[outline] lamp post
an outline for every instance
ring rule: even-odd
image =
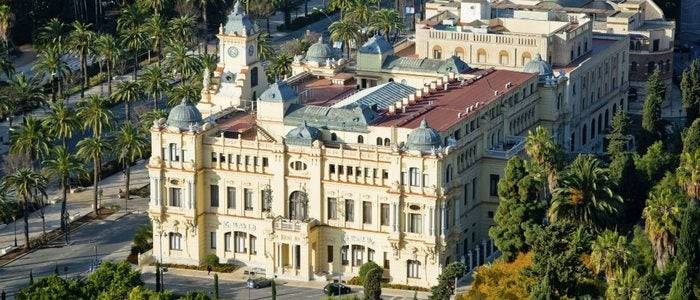
[[[17,241],[17,235],[16,224],[17,226],[16,220],[16,216],[13,216],[12,219],[13,219],[14,229],[14,247],[16,247],[18,246]]]

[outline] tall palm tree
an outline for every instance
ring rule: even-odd
[[[258,59],[265,61],[269,60],[275,55],[275,51],[272,45],[271,38],[269,32],[263,32],[257,35],[257,49]]]
[[[85,96],[84,92],[88,85],[87,62],[88,55],[93,51],[93,44],[95,37],[95,33],[90,30],[91,24],[85,24],[75,20],[71,25],[72,31],[69,36],[69,44],[73,51],[79,58],[81,74],[83,78],[81,89],[81,98]]]
[[[268,74],[268,77],[272,77],[276,80],[280,80],[291,74],[291,65],[293,58],[289,55],[285,53],[281,53],[275,58],[273,60],[270,64],[267,70]]]
[[[639,283],[639,275],[634,268],[630,268],[623,272],[623,270],[618,270],[613,280],[608,280],[608,286],[606,290],[606,299],[631,300],[643,299]],[[658,298],[650,298],[654,300]]]
[[[4,44],[4,49],[6,49],[6,54],[9,53],[9,33],[14,16],[9,5],[3,3],[0,7],[0,38]]]
[[[151,49],[156,50],[158,54],[158,58],[157,62],[160,67],[163,53],[163,46],[169,35],[169,31],[168,27],[167,20],[159,14],[156,14],[147,19],[146,24],[146,30],[150,37]]]
[[[344,17],[344,19],[353,21],[363,27],[369,25],[372,19],[375,9],[372,5],[376,4],[380,1],[372,0],[347,0],[352,3],[350,4],[350,8]],[[365,40],[366,36],[362,39]]]
[[[113,35],[109,34],[100,34],[95,41],[95,53],[98,55],[105,66],[107,71],[108,94],[111,98],[112,92],[112,71],[117,61],[120,57],[122,53],[119,45]]]
[[[700,201],[700,149],[693,152],[686,152],[681,154],[681,163],[678,169],[678,178],[679,184],[683,186],[688,196],[696,201]]]
[[[161,14],[163,11],[165,7],[170,1],[168,0],[141,0],[141,4],[145,6],[149,9],[155,14]]]
[[[152,127],[154,122],[163,118],[167,118],[168,114],[168,112],[162,109],[155,109],[153,110],[145,113],[141,116],[140,117],[140,124],[143,131],[147,131]]]
[[[100,137],[105,129],[112,122],[113,116],[108,102],[105,98],[95,95],[90,95],[79,102],[76,107],[76,113],[77,117],[82,123],[83,130],[87,130],[90,129],[93,137]]]
[[[202,67],[202,63],[200,58],[196,55],[190,52],[183,44],[177,43],[170,43],[167,47],[168,56],[166,57],[165,62],[166,67],[173,73],[178,72],[181,78],[181,84],[183,84],[185,80],[190,78],[196,74],[200,74]]]
[[[329,0],[328,3],[328,8],[332,10],[336,10],[339,9],[340,11],[340,18],[344,20],[345,12],[352,7],[352,1],[344,0]]]
[[[46,102],[46,96],[42,91],[40,81],[35,77],[27,77],[27,75],[21,73],[16,75],[9,81],[9,88],[11,92],[11,104],[21,108],[39,106]]]
[[[46,129],[48,136],[56,140],[60,140],[63,147],[67,147],[67,140],[72,137],[75,129],[79,127],[80,121],[76,116],[74,111],[66,106],[63,102],[56,102],[51,104],[49,114],[43,119],[42,126]]]
[[[645,220],[645,231],[648,236],[653,248],[656,261],[656,265],[659,270],[664,270],[670,261],[675,252],[675,243],[678,237],[680,229],[682,214],[679,204],[683,201],[673,191],[666,189],[659,189],[651,193],[644,209],[642,215]]]
[[[597,273],[604,273],[608,281],[613,280],[618,270],[623,270],[627,263],[630,256],[630,252],[627,248],[627,241],[625,237],[620,235],[614,231],[608,230],[601,232],[591,246],[591,260]]]
[[[176,18],[171,19],[168,23],[168,27],[170,31],[169,43],[181,43],[187,46],[191,45],[192,41],[194,40],[195,30],[195,20],[192,16],[188,15],[184,15]]]
[[[218,55],[215,53],[211,53],[207,54],[203,54],[201,57],[202,67],[204,69],[208,68],[211,72],[216,69],[216,66],[218,62]]]
[[[600,167],[600,163],[595,157],[588,155],[579,155],[569,168],[562,174],[559,186],[555,188],[552,203],[548,213],[550,220],[555,222],[560,221],[569,221],[589,228],[598,229],[610,224],[617,211],[617,207],[622,203],[622,199],[612,191],[613,184],[607,174],[607,170]]]
[[[170,81],[164,70],[161,66],[157,65],[151,65],[153,66],[146,67],[142,75],[141,82],[142,86],[145,90],[153,99],[153,107],[155,110],[158,106],[158,100],[162,98],[162,95],[165,90],[166,92],[170,85]]]
[[[113,142],[115,154],[120,163],[124,165],[126,177],[125,188],[125,210],[127,210],[128,201],[130,196],[130,166],[138,158],[142,157],[148,145],[148,141],[140,128],[130,123],[125,123],[116,134]]]
[[[2,191],[12,191],[22,199],[24,210],[23,209],[25,249],[30,249],[29,230],[29,218],[30,200],[37,194],[46,195],[46,179],[39,173],[29,168],[21,168],[11,174],[5,176],[2,183]]]
[[[353,21],[342,19],[331,24],[329,28],[331,40],[335,41],[335,42],[339,41],[343,42],[343,46],[346,51],[347,57],[350,58],[350,48],[351,42],[357,42],[359,39],[359,25]]]
[[[390,41],[390,33],[393,31],[397,31],[401,29],[402,23],[399,15],[396,10],[388,9],[380,9],[373,14],[369,24],[370,24],[370,30],[383,33],[387,41]]]
[[[98,197],[99,193],[100,174],[101,170],[102,160],[105,154],[112,150],[109,142],[98,135],[99,136],[88,137],[78,142],[76,156],[86,162],[93,162],[93,207],[95,215],[99,215]]]
[[[143,13],[135,3],[124,7],[117,22],[117,27],[118,33],[121,39],[121,44],[130,51],[133,56],[133,79],[137,81],[138,75],[138,57],[139,53],[147,44],[147,34],[143,22],[145,17]]]
[[[562,155],[562,151],[547,129],[539,125],[534,131],[530,131],[526,139],[525,149],[527,154],[535,163],[533,167],[540,172],[543,178],[542,182],[548,182],[544,189],[545,196],[547,201],[551,193],[557,187],[557,174],[561,167]]]
[[[126,122],[131,122],[131,114],[130,103],[138,100],[143,94],[143,89],[139,81],[122,81],[117,84],[117,91],[114,96],[114,100],[124,103],[124,108],[125,112]]]
[[[62,55],[55,47],[51,47],[39,51],[38,55],[32,66],[33,71],[37,74],[45,78],[49,78],[52,86],[52,99],[55,103],[57,97],[63,97],[62,88],[63,79],[69,75],[71,71],[67,63],[62,59]]]
[[[203,47],[204,45],[204,53],[207,54],[208,52],[207,46],[208,44],[208,25],[207,6],[212,3],[221,1],[219,0],[189,0],[196,4],[200,7],[202,22],[200,26],[203,30],[203,34],[202,38],[204,39]],[[237,2],[233,5],[239,5],[238,0],[235,1]]]
[[[15,128],[11,133],[11,141],[10,152],[17,154],[25,154],[29,156],[32,162],[36,163],[41,158],[49,152],[49,139],[46,128],[43,127],[41,121],[31,116],[27,116],[20,125]]]
[[[189,83],[181,84],[176,86],[170,90],[168,100],[168,105],[172,107],[180,103],[184,100],[188,101],[192,103],[199,99],[201,88],[196,85]]]
[[[38,30],[37,39],[40,48],[44,49],[51,48],[62,54],[64,50],[66,37],[65,30],[66,25],[57,18],[51,18],[46,24]]]
[[[69,181],[72,176],[82,174],[83,170],[83,165],[71,154],[67,150],[64,145],[54,148],[52,158],[44,161],[44,170],[49,177],[58,177],[60,180],[60,186],[62,190],[61,215],[61,228],[64,233],[65,242],[68,243],[68,219],[66,207],[68,190],[69,188]]]
[[[10,61],[9,55],[9,51],[5,46],[1,48],[5,50],[4,51],[0,50],[3,53],[0,53],[0,70],[4,73],[6,77],[10,78],[11,75],[14,74],[15,70],[11,60]]]

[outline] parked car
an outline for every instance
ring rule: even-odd
[[[330,283],[325,286],[323,290],[324,294],[327,295],[334,295],[334,296],[347,294],[351,293],[351,289],[347,286],[343,284],[335,282],[334,283]]]
[[[258,277],[260,278],[251,278],[247,280],[246,285],[247,288],[257,289],[271,286],[272,281],[269,279],[262,277]]]

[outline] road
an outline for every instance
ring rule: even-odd
[[[131,243],[134,233],[139,226],[148,223],[148,215],[141,213],[128,214],[116,221],[103,220],[87,223],[72,233],[71,244],[66,246],[59,242],[32,252],[0,269],[0,289],[4,289],[10,298],[19,289],[27,285],[30,269],[35,278],[52,274],[57,266],[62,277],[66,275],[65,269],[67,266],[67,275],[71,277],[78,276],[87,270],[95,257],[95,245],[97,252],[97,258],[103,261],[117,261],[124,260],[129,253]],[[143,209],[147,204],[147,199],[132,200],[134,204],[138,203]]]

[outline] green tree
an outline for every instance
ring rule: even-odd
[[[529,251],[532,234],[540,225],[544,219],[546,203],[538,199],[539,193],[539,184],[534,176],[529,175],[524,161],[517,156],[509,160],[506,166],[504,178],[498,184],[499,205],[494,218],[495,224],[489,230],[489,235],[492,239],[506,261],[512,261],[519,252]]]
[[[162,119],[167,119],[168,113],[167,111],[161,109],[157,109],[145,113],[140,116],[140,125],[143,131],[145,132],[149,131],[152,126],[153,126],[155,120],[156,121]]]
[[[14,17],[14,15],[9,5],[3,3],[0,7],[0,40],[2,40],[5,49],[9,52],[10,30]]]
[[[622,199],[612,191],[613,184],[608,175],[608,171],[600,167],[600,163],[595,157],[588,155],[579,155],[566,171],[562,174],[559,186],[555,189],[552,203],[548,213],[550,220],[554,222],[565,221],[572,222],[583,225],[588,228],[599,229],[613,223],[613,219],[618,210],[618,206],[622,203]]]
[[[68,231],[67,199],[70,178],[74,176],[80,176],[83,172],[83,165],[71,154],[67,150],[64,146],[60,146],[53,149],[53,154],[52,158],[44,161],[44,170],[49,177],[59,178],[60,182],[60,187],[62,191],[61,206],[61,230],[63,231],[66,244],[69,242]]]
[[[647,148],[646,153],[642,156],[636,159],[635,164],[639,172],[644,176],[646,181],[651,183],[656,182],[662,178],[666,172],[672,169],[676,163],[675,157],[670,152],[666,150],[662,141],[657,141]]]
[[[642,127],[644,130],[647,137],[647,141],[656,140],[663,137],[665,132],[664,126],[665,125],[661,115],[662,107],[666,91],[666,88],[661,78],[660,70],[658,68],[648,77],[647,88],[647,92],[643,106],[642,117]]]
[[[38,30],[37,35],[37,41],[38,45],[41,50],[51,48],[55,50],[59,53],[62,53],[64,50],[66,42],[66,25],[57,18],[52,18],[43,26]]]
[[[624,272],[621,270],[617,270],[615,276],[608,281],[608,286],[606,290],[606,299],[630,300],[637,299],[641,299],[641,290],[638,284],[639,276],[636,270],[631,268]]]
[[[125,210],[127,210],[128,201],[130,196],[130,186],[131,164],[139,158],[143,157],[148,145],[148,141],[140,128],[129,123],[124,123],[116,134],[113,142],[115,155],[119,161],[124,166],[126,175],[125,182]]]
[[[181,84],[174,87],[169,91],[168,96],[168,105],[172,107],[183,102],[195,103],[200,97],[201,88],[193,84],[188,83],[186,84]]]
[[[679,269],[673,282],[668,296],[668,300],[688,300],[693,299],[692,285],[688,264],[684,262]]]
[[[193,2],[198,5],[199,5],[201,13],[201,17],[202,21],[201,27],[203,31],[203,35],[202,38],[204,38],[203,44],[204,48],[204,53],[207,54],[208,52],[207,46],[208,44],[208,18],[207,7],[211,4],[215,2],[219,2],[221,0],[188,0]],[[234,9],[240,9],[240,4],[238,0],[234,5]]]
[[[101,265],[84,280],[83,293],[86,299],[125,299],[129,293],[134,287],[143,286],[140,271],[132,269],[131,265],[125,261],[114,263],[106,261],[100,264]]]
[[[366,276],[371,270],[376,269],[382,270],[382,269],[379,265],[372,261],[368,261],[368,262],[363,264],[358,272],[358,277],[360,282],[364,282],[364,280]]]
[[[438,285],[431,287],[429,299],[432,300],[440,300],[449,299],[454,292],[455,286],[454,284],[456,279],[460,278],[466,274],[466,268],[463,263],[459,262],[453,262],[444,267],[443,271],[438,277]]]
[[[170,36],[169,43],[181,43],[188,46],[192,44],[194,39],[195,31],[195,20],[192,16],[186,15],[169,20],[168,25],[170,32]]]
[[[80,71],[83,78],[81,89],[81,98],[85,97],[85,89],[87,89],[89,77],[87,71],[87,59],[94,46],[93,43],[95,39],[95,33],[90,30],[90,24],[85,24],[75,20],[71,25],[72,31],[69,36],[69,44],[74,53],[78,56],[80,65]]]
[[[639,274],[653,274],[655,270],[655,265],[656,263],[651,242],[645,232],[642,226],[635,226],[633,232],[633,237],[630,246],[630,265],[637,270]]]
[[[24,74],[16,74],[9,82],[9,97],[10,101],[6,104],[11,106],[9,110],[13,112],[19,109],[24,108],[40,106],[46,102],[46,96],[42,91],[42,85],[40,81],[37,77],[29,77]]]
[[[77,118],[81,120],[83,130],[90,130],[93,137],[99,137],[111,123],[113,119],[113,116],[108,103],[107,99],[96,95],[91,95],[79,101],[76,107]]]
[[[0,70],[4,73],[6,77],[10,77],[15,73],[15,69],[12,61],[9,57],[7,48],[0,47]],[[2,6],[0,6],[0,18],[1,18],[1,12]],[[1,19],[0,20],[2,23]]]
[[[184,84],[187,80],[192,78],[196,74],[201,73],[202,67],[201,59],[196,55],[190,52],[183,44],[177,43],[169,43],[166,50],[168,54],[165,60],[165,66],[170,72],[179,74],[181,79],[181,84]]]
[[[214,299],[217,300],[219,299],[219,283],[218,274],[215,273],[214,276]]]
[[[682,152],[693,152],[700,149],[700,119],[696,119],[691,125],[684,130],[682,134],[683,148]]]
[[[17,300],[43,299],[48,300],[75,299],[81,297],[80,283],[75,280],[67,280],[55,274],[42,278],[34,283],[30,283],[30,286],[23,288],[16,295]]]
[[[688,270],[688,279],[690,284],[696,281],[700,276],[698,273],[700,273],[700,208],[696,201],[691,201],[685,209],[681,225],[677,247],[677,252],[676,261],[687,264]]]
[[[678,182],[685,190],[688,196],[696,201],[700,201],[700,149],[693,152],[686,152],[681,154],[681,163],[677,171],[678,175]]]
[[[649,184],[645,177],[636,168],[633,154],[629,153],[622,153],[614,156],[609,166],[609,175],[614,184],[614,189],[616,193],[624,199],[623,208],[618,213],[618,218],[627,222],[636,222],[640,217],[649,189]]]
[[[60,141],[64,148],[67,147],[67,140],[72,138],[74,132],[79,126],[79,120],[73,110],[69,108],[62,102],[56,102],[51,104],[49,114],[43,119],[42,126],[46,129],[48,136],[56,140]]]
[[[563,153],[561,149],[555,141],[548,130],[542,126],[538,126],[534,131],[529,131],[526,139],[525,150],[528,155],[534,162],[532,169],[543,178],[542,182],[547,184],[543,188],[545,200],[549,200],[551,194],[557,186],[558,174],[561,168],[561,164]]]
[[[124,47],[130,51],[133,57],[133,81],[137,80],[138,76],[138,59],[139,51],[143,50],[147,44],[148,36],[146,29],[143,23],[146,17],[136,4],[132,4],[122,8],[120,15],[117,21],[117,30],[120,37],[121,43]]]
[[[24,232],[25,243],[24,246],[25,250],[30,248],[29,231],[29,221],[30,199],[37,194],[42,195],[46,195],[46,187],[47,185],[45,177],[29,168],[21,168],[11,174],[4,176],[2,183],[2,192],[12,192],[22,198],[23,208]]]
[[[268,78],[272,78],[274,80],[283,80],[286,76],[291,75],[291,65],[293,58],[285,53],[281,53],[275,58],[273,60],[268,67],[267,72]]]
[[[369,270],[369,271],[364,277],[363,282],[363,286],[364,290],[365,300],[377,300],[381,299],[381,282],[383,270],[378,268],[374,268]]]
[[[627,137],[629,134],[630,125],[630,121],[625,111],[621,109],[613,116],[611,132],[608,135],[609,143],[607,149],[607,153],[610,157],[614,158],[619,155],[627,152],[627,145],[628,141]]]
[[[95,54],[99,57],[103,64],[106,68],[107,73],[108,93],[108,97],[111,97],[112,93],[112,73],[115,66],[117,62],[123,54],[119,45],[113,35],[109,34],[101,34],[96,37],[95,42]]]
[[[147,93],[152,97],[153,103],[153,109],[158,109],[158,102],[162,97],[164,92],[166,92],[170,86],[170,80],[166,74],[164,69],[160,66],[156,65],[153,65],[145,68],[141,78],[141,84]]]
[[[46,128],[44,128],[39,120],[31,116],[27,116],[20,125],[13,130],[10,137],[11,143],[10,148],[10,152],[16,154],[25,154],[29,156],[33,163],[35,163],[45,155],[49,153],[49,139]]]
[[[258,59],[265,61],[269,60],[275,56],[275,51],[272,45],[271,40],[271,35],[267,32],[263,32],[257,35],[257,49]]]
[[[384,36],[387,41],[392,40],[390,34],[394,31],[398,32],[402,28],[402,24],[401,19],[397,11],[392,9],[381,9],[373,13],[369,25],[371,30],[377,32],[381,32]]]
[[[144,253],[149,250],[153,248],[153,228],[152,223],[148,223],[140,226],[135,232],[133,240],[132,253]]]
[[[657,268],[664,271],[675,251],[675,243],[679,234],[681,215],[681,210],[680,205],[684,200],[682,194],[674,191],[674,189],[668,186],[674,184],[674,179],[668,177],[657,186],[650,194],[642,214],[645,220],[645,230],[653,247]]]
[[[604,273],[607,280],[609,281],[614,279],[617,272],[624,270],[630,257],[630,253],[627,247],[627,241],[624,236],[620,236],[616,231],[606,230],[599,234],[592,244],[591,261],[597,273]]]
[[[198,291],[191,291],[187,293],[184,296],[179,298],[179,300],[209,300],[211,299],[209,296],[202,292]]]
[[[165,42],[169,37],[169,30],[167,21],[164,17],[159,14],[154,14],[146,20],[145,27],[148,34],[150,38],[150,49],[157,51],[158,55],[157,65],[160,66],[161,64],[163,53],[163,46]]]
[[[329,28],[331,40],[335,42],[339,41],[343,42],[343,45],[348,59],[351,57],[350,53],[351,43],[359,41],[359,32],[360,28],[358,24],[353,21],[342,19],[332,23]]]
[[[290,27],[291,21],[291,13],[297,10],[300,4],[300,0],[273,0],[276,8],[283,13],[283,20],[285,29]]]
[[[114,100],[124,103],[125,117],[126,115],[125,122],[132,122],[131,114],[130,103],[137,101],[143,96],[143,88],[140,81],[122,81],[117,84],[117,91],[114,95]]]
[[[52,100],[55,102],[57,98],[63,98],[63,80],[71,73],[70,69],[65,61],[61,59],[62,55],[56,48],[47,48],[39,51],[37,57],[32,66],[32,70],[38,75],[43,77],[50,78],[52,89]]]
[[[680,88],[681,90],[683,103],[686,110],[686,118],[689,123],[694,122],[699,115],[700,117],[700,60],[694,60],[688,68],[683,71],[682,75]]]

